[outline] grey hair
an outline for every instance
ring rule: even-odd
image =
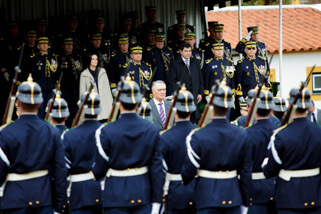
[[[166,83],[164,81],[160,80],[157,80],[153,82],[152,85],[152,91],[153,89],[154,91],[156,84],[161,84],[165,85],[165,89],[166,87]]]

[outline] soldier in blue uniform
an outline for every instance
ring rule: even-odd
[[[77,104],[79,95],[79,88],[80,74],[83,70],[82,61],[81,55],[74,51],[74,41],[72,37],[64,38],[63,45],[63,54],[58,57],[60,73],[60,82],[62,97],[67,101],[69,108],[70,112],[70,116],[66,122],[67,126],[70,127],[75,116],[77,112],[78,108]]]
[[[175,107],[177,111],[175,118],[176,125],[172,128],[161,135],[160,141],[162,146],[163,162],[163,169],[166,173],[164,188],[164,195],[167,196],[165,203],[165,209],[167,209],[169,214],[191,214],[196,213],[194,201],[194,197],[195,179],[186,186],[183,183],[180,173],[186,157],[186,147],[185,140],[187,136],[195,127],[190,121],[190,114],[196,110],[196,108],[193,95],[183,86],[178,95]]]
[[[262,171],[261,165],[264,159],[267,157],[268,153],[267,147],[269,143],[271,135],[272,135],[274,128],[270,122],[269,118],[271,111],[274,107],[273,96],[271,92],[264,89],[260,94],[258,102],[258,108],[256,114],[256,121],[253,125],[246,129],[248,136],[248,142],[250,142],[252,157],[253,161],[252,180],[252,195],[251,193],[249,212],[255,214],[270,214],[277,213],[276,210],[274,200],[274,195],[275,183],[276,177],[269,178],[267,179],[264,175]]]
[[[252,99],[255,98],[257,92],[257,88],[250,90],[246,99],[246,112],[248,113],[249,110],[252,104]],[[242,115],[236,119],[230,123],[236,125],[241,128],[244,128],[247,118],[247,115]],[[271,114],[269,116],[269,120],[272,126],[273,130],[277,129],[281,125],[281,121],[276,117]],[[263,88],[262,91],[267,90],[267,88]]]
[[[32,60],[32,59],[38,52],[36,41],[37,39],[37,35],[36,31],[32,30],[28,30],[25,36],[25,44],[24,48],[23,53],[21,64],[21,73],[19,76],[19,81],[22,82],[27,80],[28,74],[29,76]]]
[[[47,123],[41,120],[37,115],[37,111],[43,100],[40,86],[32,80],[31,75],[27,82],[23,82],[18,88],[17,103],[20,117],[14,122],[10,124],[1,130],[0,135],[0,186],[5,182],[4,194],[1,203],[1,208],[3,213],[32,213],[36,214],[45,213],[53,213],[53,209],[60,214],[66,199],[66,181],[67,173],[64,160],[62,143],[61,143],[59,130]]]
[[[246,132],[239,128],[230,124],[226,118],[229,108],[234,106],[231,88],[221,83],[216,93],[213,101],[214,109],[212,113],[212,121],[203,128],[194,130],[186,137],[187,152],[186,159],[181,173],[185,185],[194,179],[195,175],[198,175],[195,190],[195,202],[198,214],[209,213],[232,213],[239,214],[241,211],[241,205],[248,206],[251,193],[251,175],[252,165],[251,154]],[[214,94],[215,86],[211,90]],[[238,178],[239,174],[240,180]]]
[[[101,189],[100,182],[94,179],[94,176],[91,170],[96,155],[95,132],[101,125],[97,120],[97,116],[101,111],[99,94],[91,92],[87,102],[87,107],[85,111],[85,117],[84,121],[81,125],[66,132],[63,136],[63,142],[65,150],[66,165],[69,171],[71,184],[70,184],[68,192],[70,191],[70,208],[72,212],[77,214],[90,213],[101,213],[102,194]],[[82,94],[81,100],[83,100],[86,94]]]
[[[209,92],[210,88],[214,85],[216,79],[221,79],[221,78],[223,74],[226,78],[227,84],[234,92],[234,70],[235,70],[233,61],[230,59],[225,57],[224,54],[224,44],[222,43],[213,43],[212,51],[214,54],[214,58],[208,59],[205,63],[205,65],[203,69],[204,83],[204,94],[209,96]]]
[[[321,180],[320,172],[321,162],[320,156],[321,150],[321,137],[320,139],[321,128],[306,119],[306,110],[312,106],[311,95],[308,89],[304,88],[301,94],[298,89],[291,89],[289,103],[293,103],[295,98],[299,93],[299,98],[296,104],[297,108],[293,116],[293,121],[282,127],[273,133],[268,147],[269,151],[267,164],[263,166],[263,171],[266,177],[278,176],[276,180],[275,201],[280,214],[307,213],[321,213],[321,188],[320,184]]]
[[[157,32],[164,32],[164,26],[163,24],[156,21],[157,17],[157,11],[155,6],[146,6],[145,9],[147,20],[147,21],[140,25],[139,28],[139,37],[140,35],[139,41],[140,39],[139,44],[143,44],[145,36],[149,30],[153,29],[154,30]]]
[[[167,41],[170,41],[174,39],[175,37],[175,30],[177,25],[180,24],[185,24],[187,33],[188,32],[195,32],[196,28],[195,26],[190,25],[186,24],[186,18],[187,20],[186,14],[187,14],[186,10],[177,10],[176,13],[176,17],[177,23],[169,27],[167,31]]]
[[[214,25],[218,24],[218,22],[216,21],[210,21],[212,22],[208,22],[208,28],[209,36],[207,38],[203,39],[200,40],[199,44],[199,48],[203,50],[204,52],[207,49],[211,49],[212,45],[212,42],[213,44],[215,40],[214,29]]]
[[[145,38],[143,42],[142,41],[143,52],[144,56],[147,52],[151,51],[151,49],[153,49],[155,45],[155,40],[156,32],[158,32],[154,29],[149,29],[144,36]]]
[[[284,115],[287,109],[286,102],[284,98],[277,96],[273,99],[274,102],[273,115],[279,119],[281,122],[282,120]]]
[[[235,75],[235,87],[241,88],[243,95],[244,99],[246,97],[249,90],[255,88],[257,84],[258,84],[262,81],[263,75],[265,75],[269,76],[270,71],[266,60],[260,56],[256,57],[256,42],[254,41],[248,41],[245,45],[245,51],[247,54],[247,56],[240,60],[237,65]],[[268,80],[266,80],[265,84],[267,85],[268,84]]]
[[[152,81],[161,80],[165,82],[166,82],[167,77],[169,70],[170,62],[173,58],[172,52],[167,48],[165,46],[165,34],[161,33],[157,33],[155,37],[155,47],[145,54],[144,61],[151,65],[152,65],[152,70],[156,72],[153,77]]]
[[[228,58],[232,58],[232,53],[231,44],[223,39],[224,29],[224,24],[219,24],[216,22],[211,22],[213,23],[209,23],[209,25],[210,37],[200,44],[200,46],[205,52],[205,60],[209,59],[214,57],[212,50],[212,47],[213,43],[218,43],[216,42],[224,43],[224,56]]]
[[[162,170],[161,149],[159,142],[159,129],[153,124],[140,118],[136,113],[137,103],[141,102],[142,96],[139,91],[140,87],[127,76],[123,86],[120,90],[120,118],[114,122],[105,126],[101,126],[96,132],[96,143],[98,151],[93,169],[96,178],[99,179],[105,177],[105,186],[103,206],[106,213],[156,214],[159,210],[162,199],[162,189],[164,177]],[[152,204],[152,212],[151,209],[151,202]]]
[[[246,56],[245,48],[245,44],[248,40],[251,41],[255,41],[256,43],[257,52],[256,53],[256,57],[260,56],[261,57],[265,59],[267,59],[267,51],[265,45],[265,43],[261,42],[258,40],[259,36],[258,26],[253,26],[255,27],[248,27],[247,29],[250,34],[251,30],[252,32],[249,39],[245,38],[242,39],[237,45],[235,49],[237,51],[245,56]]]
[[[191,45],[192,49],[192,57],[197,59],[198,60],[199,60],[201,70],[203,68],[204,62],[204,53],[200,48],[196,48],[195,46],[196,40],[196,34],[193,32],[187,32],[186,34],[185,32],[184,42],[189,43]]]
[[[130,62],[129,43],[129,39],[128,34],[123,34],[119,36],[118,41],[118,50],[113,51],[112,56],[109,67],[110,72],[109,73],[111,74],[110,79],[110,85],[112,89],[116,88],[116,84],[120,81],[121,72],[122,68],[126,63],[129,64]]]
[[[142,48],[138,46],[135,47],[132,47],[130,52],[131,52],[130,56],[132,60],[133,61],[128,64],[126,63],[123,67],[121,72],[121,76],[127,76],[127,74],[129,74],[132,80],[136,82],[139,86],[142,92],[144,89],[144,85],[148,85],[151,80],[152,74],[152,70],[150,65],[146,63],[142,62]]]
[[[67,102],[62,98],[60,96],[59,92],[57,92],[53,106],[51,112],[51,120],[49,121],[50,123],[61,131],[62,134],[67,128],[67,127],[65,124],[65,122],[69,116],[70,115]],[[47,110],[52,101],[52,99],[48,102],[47,109]]]
[[[171,49],[174,56],[174,58],[175,58],[181,55],[179,53],[181,45],[184,43],[184,40],[186,28],[185,24],[177,24],[175,27],[174,31],[175,33],[173,39],[168,41],[168,47]]]
[[[37,46],[39,50],[39,52],[36,56],[32,58],[32,66],[30,71],[34,79],[40,86],[42,90],[43,102],[39,109],[38,114],[42,120],[45,115],[45,111],[46,105],[52,96],[52,90],[56,87],[56,82],[59,78],[58,65],[57,55],[48,51],[48,44],[49,42],[48,37],[39,37]]]

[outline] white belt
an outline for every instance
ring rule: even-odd
[[[255,172],[253,173],[252,174],[252,180],[259,180],[266,179],[266,178],[263,172]]]
[[[95,178],[92,172],[90,171],[91,172],[79,174],[73,175],[70,176],[70,180],[72,183],[75,182],[79,182],[84,181],[91,180]]]
[[[237,172],[236,170],[228,171],[211,171],[200,169],[198,171],[198,176],[206,178],[217,179],[230,179],[236,177],[237,177]]]
[[[163,187],[164,195],[168,195],[169,185],[170,185],[170,181],[182,181],[182,179],[181,174],[176,174],[166,173],[164,186]]]
[[[3,195],[5,185],[4,183],[1,187],[0,185],[0,198],[4,196]]]
[[[40,170],[32,172],[23,174],[12,173],[9,173],[7,176],[6,181],[20,181],[32,179],[42,177],[48,174],[49,173],[48,170]]]
[[[124,177],[135,176],[144,174],[148,172],[148,169],[145,165],[144,167],[136,168],[129,168],[124,170],[120,170],[110,169],[107,171],[106,177],[112,177],[110,176],[120,177]]]
[[[278,176],[284,180],[286,181],[290,181],[291,177],[292,178],[309,177],[319,175],[320,173],[320,168],[313,168],[315,169],[298,170],[287,170],[281,169]]]

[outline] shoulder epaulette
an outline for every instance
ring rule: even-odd
[[[212,60],[213,58],[211,58],[205,61],[207,62],[204,63],[209,64]]]
[[[152,48],[153,47],[147,47],[147,51],[150,51]]]
[[[238,63],[242,63],[245,58],[244,57],[238,61]]]
[[[258,58],[260,58],[264,60],[266,60],[266,58],[261,56],[258,56]]]
[[[126,64],[122,65],[123,68],[127,68],[129,64],[128,63],[124,63]]]
[[[210,44],[211,43],[206,43],[205,46],[209,46]]]
[[[12,120],[8,122],[9,123],[4,124],[1,126],[0,127],[0,131],[4,128],[14,123],[14,121]]]

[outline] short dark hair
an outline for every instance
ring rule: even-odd
[[[136,108],[137,104],[133,104],[123,103],[122,101],[122,105],[125,110],[130,110],[128,111],[133,110]]]
[[[186,119],[191,113],[189,112],[185,112],[179,111],[177,110],[178,117],[182,119]]]
[[[192,48],[190,44],[185,42],[183,42],[180,47],[180,49],[182,52],[184,48]]]
[[[258,116],[265,117],[269,115],[271,111],[270,109],[257,109],[257,114]]]
[[[226,116],[228,112],[229,109],[228,108],[224,108],[216,105],[214,105],[214,109],[213,110],[216,116]]]
[[[88,119],[96,119],[97,117],[97,115],[93,115],[85,114],[85,118]]]
[[[274,116],[277,117],[281,122],[283,118],[285,112],[281,112],[273,111]]]
[[[52,120],[57,123],[61,123],[65,121],[65,118],[58,118],[52,117]]]
[[[306,112],[307,110],[308,109],[298,108],[296,109],[296,113],[297,113],[301,114]]]
[[[27,112],[32,112],[36,111],[39,107],[39,104],[29,104],[20,102],[21,106],[22,109]]]

